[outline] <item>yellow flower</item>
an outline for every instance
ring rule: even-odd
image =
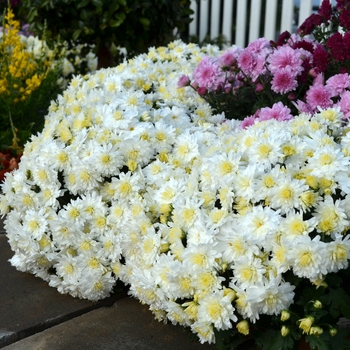
[[[299,328],[303,330],[303,335],[304,333],[309,334],[311,327],[315,320],[314,317],[310,316],[305,317],[307,318],[303,318],[298,321],[299,325]]]

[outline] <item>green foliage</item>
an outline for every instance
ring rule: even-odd
[[[71,40],[89,44],[94,44],[97,52],[103,47],[107,47],[110,54],[112,45],[125,48],[129,57],[145,52],[152,46],[162,46],[174,39],[174,30],[184,31],[190,20],[190,0],[119,0],[115,1],[105,0],[23,0],[22,12],[28,14],[27,18],[31,30],[40,37],[45,22],[47,19],[47,36],[54,40],[59,37],[69,43]],[[114,64],[118,62],[116,56]]]

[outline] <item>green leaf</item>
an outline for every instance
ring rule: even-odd
[[[330,304],[329,311],[332,317],[335,318],[339,317],[341,312],[346,318],[350,318],[350,296],[341,288],[334,289],[330,288],[329,289],[329,293],[326,298],[325,297],[326,302]]]
[[[74,32],[72,36],[73,41],[77,40],[80,35],[82,31],[82,29],[79,29],[75,31]]]
[[[101,0],[92,0],[92,2],[95,6],[96,7],[103,7],[103,1]]]
[[[126,17],[125,13],[120,13],[116,15],[114,20],[110,20],[109,23],[110,27],[117,27],[121,25],[124,21]]]
[[[86,20],[88,16],[87,15],[87,11],[84,9],[80,11],[80,19],[84,21]]]
[[[332,337],[330,335],[328,343],[332,346],[330,347],[334,350],[350,350],[350,342],[349,338],[350,334],[350,331],[346,329],[339,329],[337,334],[336,335]]]
[[[290,334],[284,337],[282,336],[280,332],[276,332],[273,338],[272,339],[272,343],[270,348],[268,349],[273,350],[274,350],[285,349],[283,350],[293,349],[294,345],[294,341],[291,335]]]
[[[29,13],[28,16],[28,21],[32,23],[33,21],[34,23],[34,19],[38,14],[38,12],[36,8],[32,8]]]
[[[80,9],[84,7],[88,4],[90,0],[80,0],[77,5],[77,8]]]
[[[269,350],[271,345],[272,339],[275,334],[275,331],[270,329],[270,330],[267,331],[263,333],[256,337],[256,342],[262,350]]]
[[[150,24],[150,20],[144,17],[141,17],[138,19],[141,24],[146,28],[148,28]]]
[[[122,5],[122,6],[126,6],[127,4],[126,0],[118,0],[118,3]]]
[[[305,338],[307,343],[309,343],[311,349],[324,350],[329,350],[329,346],[328,345],[322,338],[323,337],[311,335],[307,335]]]

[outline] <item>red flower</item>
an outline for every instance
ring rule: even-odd
[[[297,31],[299,35],[306,35],[311,34],[312,31],[318,26],[323,23],[323,18],[318,14],[313,13],[301,24]]]
[[[291,36],[291,33],[288,31],[284,31],[284,32],[280,34],[275,44],[276,47],[282,46],[287,43],[287,42]]]
[[[340,12],[339,19],[340,25],[346,30],[350,29],[350,9],[348,10],[344,9]]]
[[[331,51],[331,56],[333,56],[336,60],[341,62],[345,59],[347,55],[346,48],[344,47],[343,38],[341,34],[342,33],[336,32],[328,39],[326,45]]]
[[[329,54],[325,49],[323,45],[317,45],[316,49],[315,49],[313,57],[313,61],[319,72],[324,72],[326,69],[328,65],[330,59],[330,55]]]
[[[327,21],[331,19],[332,8],[331,4],[329,0],[323,0],[323,1],[319,9],[318,14],[323,17],[325,21]]]

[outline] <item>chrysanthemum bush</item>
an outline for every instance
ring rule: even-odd
[[[76,76],[58,100],[51,102],[44,129],[27,143],[18,170],[6,175],[0,202],[8,239],[14,254],[10,261],[17,269],[39,276],[60,292],[95,301],[109,295],[119,280],[128,286],[130,295],[149,305],[156,318],[189,328],[203,342],[216,342],[218,348],[231,348],[253,337],[260,347],[289,349],[304,335],[311,344],[320,348],[346,349],[345,332],[337,327],[338,318],[350,316],[350,298],[343,288],[349,272],[350,244],[348,231],[350,212],[349,152],[350,134],[339,108],[319,109],[313,117],[304,113],[288,121],[266,120],[243,130],[240,120],[225,120],[225,114],[215,114],[209,105],[192,89],[178,89],[177,82],[183,73],[190,74],[205,55],[220,56],[216,46],[200,47],[176,41],[167,47],[151,48],[148,52],[113,68],[100,70],[88,77]]]

